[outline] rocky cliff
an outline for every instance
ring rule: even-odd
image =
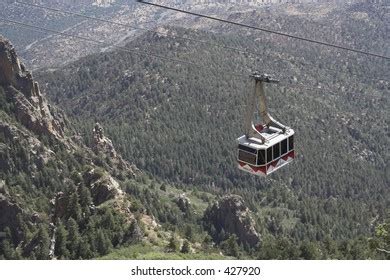
[[[243,198],[237,195],[226,195],[216,202],[210,207],[207,209],[204,215],[204,220],[211,233],[216,241],[223,241],[221,240],[216,240],[220,236],[222,232],[229,235],[234,234],[237,236],[239,243],[248,245],[252,247],[258,245],[260,241],[260,235],[256,230],[254,221],[251,216],[250,212],[243,199]]]
[[[64,137],[64,119],[60,114],[54,113],[46,99],[40,91],[38,83],[34,81],[32,75],[19,60],[13,47],[10,43],[0,36],[0,84],[4,89],[8,100],[13,104],[15,109],[14,113],[17,119],[28,129],[39,135],[46,134],[51,135],[59,139]]]
[[[92,149],[94,153],[102,158],[102,159],[109,160],[111,164],[122,170],[125,170],[130,173],[134,177],[139,170],[133,165],[123,159],[121,155],[117,153],[111,140],[104,134],[104,130],[102,126],[98,123],[96,123],[93,130],[93,138]]]
[[[118,216],[123,216],[123,220],[130,223],[134,216],[128,210],[130,204],[121,188],[121,182],[116,177],[118,173],[125,178],[134,178],[136,168],[126,161],[116,152],[111,140],[103,134],[103,129],[98,123],[91,134],[94,140],[91,149],[85,146],[80,136],[76,134],[62,113],[49,103],[31,74],[20,61],[12,45],[4,38],[0,36],[0,232],[7,232],[8,242],[13,245],[19,253],[11,254],[0,245],[0,258],[44,258],[55,257],[56,228],[58,221],[72,218],[79,223],[84,223],[90,215],[95,215],[94,219],[99,219],[100,212],[96,209],[102,204],[110,205],[109,209]],[[46,244],[39,240],[51,235],[50,252],[48,246],[41,248],[39,244]]]

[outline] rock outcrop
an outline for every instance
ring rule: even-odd
[[[101,153],[113,159],[118,159],[118,155],[113,145],[111,140],[104,135],[104,130],[102,126],[98,123],[96,123],[93,130],[93,148],[92,146],[93,151],[97,154]]]
[[[9,143],[20,143],[20,145],[24,146],[28,152],[28,154],[23,163],[24,163],[25,167],[32,172],[35,171],[47,163],[49,159],[53,158],[53,151],[44,146],[41,141],[27,133],[27,131],[20,128],[12,124],[5,122],[0,119],[0,132],[3,136],[5,141]],[[17,157],[12,151],[12,150],[8,145],[4,143],[0,143],[0,169],[4,172],[13,172],[16,168],[14,163]]]
[[[40,91],[38,83],[34,81],[32,75],[19,60],[13,47],[7,40],[0,36],[0,84],[4,89],[8,100],[12,102],[14,106],[14,113],[16,117],[24,126],[38,135],[45,134],[52,135],[59,139],[64,137],[64,121],[63,117],[53,111],[47,101]]]
[[[116,166],[120,169],[128,171],[134,177],[138,169],[133,165],[123,159],[116,151],[112,142],[109,138],[104,135],[104,130],[102,126],[98,123],[96,123],[93,130],[93,144],[92,149],[96,155],[104,157],[109,159],[112,164]]]
[[[93,201],[95,205],[99,205],[104,202],[111,199],[118,199],[123,196],[123,192],[120,188],[119,183],[112,177],[107,173],[94,168],[84,174],[84,180],[90,188]]]
[[[90,206],[91,210],[103,203],[109,200],[114,199],[120,201],[124,194],[120,187],[119,183],[115,179],[102,169],[96,168],[91,168],[90,170],[85,172],[82,177],[85,185],[91,190],[92,203]],[[61,218],[65,216],[70,199],[69,195],[61,191],[55,194],[55,197],[51,201],[53,209],[53,222],[57,218]]]
[[[56,222],[60,219],[67,219],[75,197],[70,195],[84,187],[90,190],[92,201],[89,200],[89,192],[87,196],[89,205],[83,205],[82,215],[87,213],[85,206],[89,207],[90,213],[100,215],[98,206],[105,202],[115,211],[122,214],[130,222],[134,219],[134,215],[128,211],[130,204],[120,187],[119,181],[136,175],[132,170],[138,170],[121,157],[115,150],[110,139],[104,136],[102,127],[97,124],[94,130],[94,142],[93,151],[85,146],[84,142],[79,135],[68,136],[72,130],[63,116],[58,113],[56,107],[51,107],[40,91],[38,85],[19,60],[13,47],[8,41],[0,37],[0,174],[4,175],[0,180],[0,233],[9,227],[11,233],[11,237],[15,246],[21,248],[22,256],[29,257],[39,249],[40,241],[36,233],[31,240],[25,233],[24,229],[28,228],[32,232],[39,228],[43,233],[50,232],[51,236],[50,249],[50,256],[53,257],[56,238]],[[47,207],[40,207],[40,201],[50,201],[51,210]],[[131,233],[136,236],[141,235],[138,227]]]
[[[226,234],[235,234],[238,238],[239,243],[248,245],[252,247],[258,245],[260,241],[260,235],[256,230],[254,221],[251,216],[248,207],[246,207],[243,198],[237,195],[226,195],[206,210],[203,218],[206,224],[209,228],[213,226],[218,234],[223,230]]]

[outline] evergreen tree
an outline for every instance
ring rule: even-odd
[[[187,224],[185,228],[185,236],[188,240],[192,241],[194,240],[194,236],[193,227],[191,225]]]
[[[68,234],[65,227],[61,221],[62,220],[58,219],[56,224],[57,224],[56,236],[55,251],[55,256],[61,259],[67,259],[69,256],[69,251],[67,248],[67,236]]]
[[[240,249],[237,242],[237,237],[234,233],[233,235],[230,235],[228,239],[224,241],[221,245],[224,249],[227,255],[229,255],[238,258],[240,257]]]
[[[190,244],[188,240],[185,240],[183,243],[182,247],[180,252],[183,253],[188,254],[186,253],[190,253],[191,249]]]
[[[171,237],[167,246],[167,251],[170,252],[177,252],[179,249],[179,243],[174,233],[173,233]]]
[[[272,237],[265,237],[262,242],[257,256],[258,259],[280,259],[280,253],[275,244],[276,242],[274,238]]]
[[[204,239],[202,245],[203,248],[207,250],[211,245],[212,241],[212,237],[211,236],[207,234]]]
[[[339,257],[339,252],[337,244],[330,236],[326,236],[324,240],[324,248],[327,255],[326,258],[331,259],[338,259]]]
[[[36,259],[40,260],[44,260],[49,259],[50,245],[50,239],[48,231],[48,229],[44,224],[40,224],[39,227],[38,231],[35,238],[36,238],[37,245],[34,249]]]
[[[83,213],[86,219],[87,218],[90,216],[90,207],[92,204],[92,200],[91,193],[88,187],[83,186],[79,188],[80,205]]]
[[[160,190],[164,191],[165,193],[167,190],[166,184],[164,184],[164,183],[160,186]]]
[[[103,231],[99,229],[97,232],[96,241],[96,246],[97,252],[101,255],[105,255],[109,253],[112,245],[110,241]]]
[[[96,217],[95,215],[90,218],[87,226],[86,227],[86,233],[83,239],[84,239],[84,242],[88,242],[90,247],[90,249],[93,254],[97,253],[96,236],[97,236],[96,225]]]
[[[320,257],[318,246],[317,248],[314,243],[306,241],[304,241],[300,247],[301,254],[301,258],[305,259],[306,260],[312,260],[319,259]]]
[[[80,243],[79,251],[80,257],[80,258],[85,259],[92,259],[94,256],[94,254],[91,248],[91,245],[90,245],[88,236],[85,236]]]
[[[79,185],[83,183],[83,179],[81,175],[78,171],[74,170],[70,175],[70,177],[76,185]]]
[[[67,242],[67,246],[66,246],[69,252],[69,255],[71,259],[78,259],[79,257],[79,249],[81,238],[79,231],[79,229],[76,221],[72,218],[70,218],[67,223],[67,229],[68,233]]]
[[[76,191],[74,191],[70,194],[69,201],[69,202],[67,206],[67,217],[69,218],[73,218],[75,221],[80,222],[82,219],[82,210],[79,201],[79,197]]]
[[[4,230],[4,235],[5,235],[1,243],[0,244],[0,255],[2,255],[4,259],[9,260],[15,259],[16,252],[12,242],[12,237],[10,229],[7,226]]]
[[[143,233],[141,228],[140,228],[136,219],[134,219],[131,223],[129,227],[128,233],[129,232],[128,237],[131,241],[135,243],[141,241],[142,237],[143,237]]]
[[[23,214],[18,213],[16,217],[17,221],[18,228],[19,228],[22,234],[22,236],[23,240],[28,241],[30,240],[32,236],[31,232],[24,219],[22,215]]]
[[[217,240],[216,240],[218,243],[224,240],[226,240],[227,236],[227,235],[224,229],[222,228],[219,232],[217,236]]]
[[[106,209],[104,216],[102,218],[102,226],[106,229],[114,229],[115,225],[115,222],[113,214],[111,209]]]

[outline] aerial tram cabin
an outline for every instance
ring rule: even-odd
[[[270,116],[267,110],[264,87],[264,83],[277,83],[278,81],[272,79],[267,75],[261,75],[256,73],[252,75],[255,81],[255,90],[248,100],[248,104],[245,121],[245,134],[237,139],[238,145],[238,150],[237,157],[239,169],[259,176],[266,176],[270,174],[293,161],[295,156],[294,147],[294,131],[290,128],[278,122]],[[254,124],[252,120],[253,116],[256,110],[261,117],[262,123]],[[258,106],[256,106],[257,100],[259,100]]]

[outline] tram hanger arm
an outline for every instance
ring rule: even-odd
[[[260,74],[256,72],[250,76],[255,79],[255,87],[253,93],[249,96],[248,100],[247,109],[245,120],[245,129],[247,138],[254,136],[260,137],[260,139],[265,143],[265,139],[260,132],[256,130],[252,120],[254,113],[257,109],[261,116],[264,125],[269,126],[273,126],[280,129],[285,133],[287,128],[282,124],[277,121],[269,114],[267,109],[265,91],[264,87],[264,83],[279,83],[279,81],[275,79],[272,79],[269,75],[265,74]],[[256,101],[258,98],[258,106],[256,106]]]

